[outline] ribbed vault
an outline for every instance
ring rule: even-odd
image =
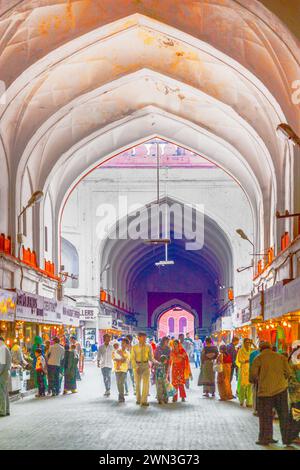
[[[26,201],[29,181],[32,189],[42,189],[48,193],[53,209],[54,260],[58,260],[60,218],[70,191],[85,173],[109,157],[131,146],[157,135],[201,154],[228,172],[247,194],[255,222],[254,235],[257,251],[278,243],[278,228],[274,219],[275,210],[294,209],[293,149],[279,140],[275,133],[278,123],[288,121],[297,132],[300,128],[300,108],[291,105],[292,83],[299,78],[299,43],[281,22],[257,1],[211,0],[192,1],[166,0],[162,2],[151,0],[138,1],[80,0],[74,1],[26,0],[21,2],[2,2],[0,13],[1,56],[0,61],[1,78],[7,86],[6,103],[0,109],[0,159],[4,177],[16,191],[9,191],[9,185],[3,187],[1,230],[15,234],[16,215]],[[32,246],[43,256],[43,230],[35,229]],[[35,227],[43,226],[43,206],[39,212],[35,211],[33,219]],[[5,211],[7,205],[16,210]],[[285,227],[291,231],[292,222]]]

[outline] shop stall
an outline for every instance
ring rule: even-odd
[[[93,350],[97,349],[96,343],[98,343],[97,332],[97,320],[99,312],[99,308],[92,306],[87,306],[85,307],[81,307],[80,312],[80,324],[82,325],[81,336],[81,342],[85,358],[89,359],[93,359]]]
[[[14,341],[15,337],[15,317],[16,303],[17,297],[15,292],[11,292],[6,290],[0,289],[0,333],[4,338],[6,342],[7,346],[11,347]]]
[[[282,353],[288,354],[291,350],[293,342],[300,338],[300,313],[299,309],[300,299],[300,278],[289,282],[285,281],[281,281],[276,284],[265,291],[259,293],[251,299],[250,303],[252,312],[251,315],[252,325],[255,329],[256,335],[259,341],[267,341],[271,343],[272,347]]]
[[[62,310],[61,303],[53,299],[43,297],[43,318],[40,324],[40,335],[44,341],[52,341],[55,336],[60,337],[64,335],[64,329],[62,323]]]
[[[23,329],[23,322],[15,321],[17,301],[17,293],[13,291],[9,291],[0,289],[0,333],[4,338],[8,347],[11,349],[12,355],[12,364],[10,376],[9,390],[10,394],[18,394],[26,391],[27,387],[27,383],[30,379],[30,372],[24,367],[26,360],[23,354],[25,341]]]
[[[232,336],[233,327],[232,320],[231,316],[228,316],[224,317],[220,317],[216,320],[214,330],[215,330],[212,336],[214,340],[214,342],[218,345],[225,344],[229,344],[231,340]]]

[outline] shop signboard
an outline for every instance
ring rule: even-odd
[[[294,312],[299,310],[300,300],[300,278],[298,278],[293,281],[290,282],[284,286],[284,297],[283,301],[284,309],[285,311],[281,313],[289,313]]]
[[[110,315],[100,315],[99,318],[99,329],[102,330],[111,329],[113,325],[112,316]]]
[[[15,313],[16,309],[17,295],[15,292],[11,292],[4,290],[0,289],[0,321],[8,321],[12,322],[14,321]]]
[[[251,320],[251,316],[250,307],[248,306],[243,309],[242,310],[242,324],[248,323]]]
[[[267,320],[281,316],[284,312],[283,313],[284,297],[284,286],[282,280],[276,284],[265,291],[264,296],[264,319]]]
[[[78,308],[69,306],[65,304],[63,304],[62,309],[62,323],[65,325],[70,326],[79,327],[80,321],[80,311]]]
[[[51,324],[62,324],[62,309],[59,302],[54,299],[44,298],[43,309],[44,310],[43,321],[44,323]]]
[[[19,290],[17,290],[17,297],[16,316],[16,320],[20,320],[30,322],[36,322],[38,323],[43,321],[43,308],[44,298],[40,296],[35,294],[29,293]]]
[[[85,307],[80,309],[80,320],[83,321],[93,321],[97,319],[98,311],[99,311],[97,307]]]
[[[263,304],[263,293],[261,290],[259,293],[254,296],[250,299],[250,308],[251,320],[253,320],[259,317],[263,317],[264,314],[263,309],[264,311]]]

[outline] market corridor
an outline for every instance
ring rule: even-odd
[[[191,389],[188,393],[187,403],[170,404],[166,406],[159,406],[155,400],[155,388],[152,386],[149,409],[143,409],[136,406],[134,396],[130,394],[125,404],[118,404],[116,400],[116,387],[114,382],[112,395],[108,400],[103,397],[104,390],[99,370],[94,363],[87,366],[77,395],[60,396],[55,398],[36,399],[29,397],[12,404],[11,417],[0,419],[0,449],[63,449],[106,450],[118,449],[123,450],[162,450],[181,449],[186,450],[227,449],[231,450],[246,449],[261,450],[256,444],[258,422],[249,409],[241,409],[237,402],[221,402],[217,400],[202,398],[202,388],[196,386],[198,371],[193,370],[194,379]],[[278,426],[275,424],[275,438],[280,438]],[[279,445],[268,448],[280,449]]]

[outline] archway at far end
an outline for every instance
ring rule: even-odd
[[[167,336],[178,338],[179,334],[185,334],[189,333],[190,337],[194,339],[195,325],[195,318],[193,314],[177,305],[173,307],[162,313],[158,320],[157,327],[158,337],[161,338]]]

